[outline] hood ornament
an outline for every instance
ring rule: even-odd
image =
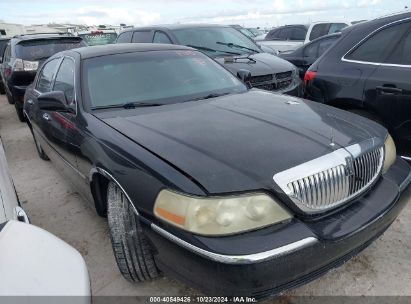
[[[335,145],[334,138],[334,130],[331,126],[330,142],[330,144],[328,144],[332,147],[335,147],[336,143]]]
[[[300,103],[296,101],[290,100],[285,101],[286,104],[291,105],[299,105]]]

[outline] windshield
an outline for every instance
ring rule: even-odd
[[[115,43],[117,37],[117,33],[110,33],[94,32],[96,33],[91,32],[93,33],[81,34],[77,35],[82,38],[89,46],[98,45],[111,44]]]
[[[52,39],[32,40],[20,42],[16,47],[16,53],[17,57],[24,60],[33,61],[42,60],[47,58],[59,52],[75,48],[86,46],[86,45],[82,40],[78,38],[74,39],[73,38],[65,39]]]
[[[232,52],[243,54],[255,52],[260,52],[260,51],[257,45],[237,30],[230,27],[204,27],[200,28],[189,28],[173,30],[173,32],[179,42],[179,44],[191,46],[195,47],[195,46],[207,48],[214,50],[215,51],[203,50],[207,55],[216,57],[217,56],[225,56],[227,53]],[[224,45],[220,43],[228,44],[230,45]],[[238,47],[240,46],[245,47],[245,48]]]
[[[126,108],[129,103],[145,105],[150,103],[167,104],[212,97],[225,94],[246,92],[246,87],[237,78],[214,61],[198,51],[181,50],[177,51],[161,51],[141,52],[111,55],[92,58],[83,61],[82,70],[83,87],[87,102],[92,109],[114,106],[122,106]]]

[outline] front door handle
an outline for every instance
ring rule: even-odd
[[[51,120],[51,118],[49,114],[48,113],[44,113],[42,116],[44,120],[49,121]]]
[[[377,86],[376,88],[381,94],[386,95],[397,95],[402,94],[403,90],[403,89],[395,87],[387,86]]]

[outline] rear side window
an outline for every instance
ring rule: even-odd
[[[331,34],[339,32],[343,29],[348,26],[347,24],[343,23],[332,23],[330,26],[328,33],[329,34]]]
[[[279,38],[280,29],[274,29],[276,30],[271,30],[266,36],[265,40],[278,40]]]
[[[151,31],[135,31],[132,38],[132,42],[135,43],[151,43],[152,39],[151,41],[152,36]]]
[[[334,45],[337,40],[340,36],[336,36],[332,37],[329,38],[325,39],[324,39],[319,42],[318,51],[318,57],[322,56],[322,54],[326,51],[333,45]]]
[[[133,33],[132,31],[128,31],[130,32],[125,32],[120,34],[117,39],[116,43],[130,43],[131,41],[131,40]]]
[[[65,58],[60,66],[59,70],[57,73],[56,78],[53,89],[55,91],[60,91],[64,92],[67,101],[67,105],[71,105],[75,103],[74,96],[74,61],[68,58]]]
[[[37,61],[44,60],[59,52],[75,48],[86,46],[83,40],[80,38],[73,39],[71,38],[69,39],[43,39],[23,41],[16,45],[16,57],[24,60],[33,61]]]
[[[51,91],[53,80],[55,74],[60,61],[61,60],[56,58],[52,60],[45,64],[41,71],[39,75],[38,80],[36,87],[37,90],[42,93]]]
[[[349,54],[345,58],[347,59],[368,62],[380,63],[385,62],[392,49],[396,46],[398,41],[409,27],[411,23],[407,22],[397,24],[381,30],[374,34],[356,48]]]
[[[310,38],[309,36],[310,41],[311,41],[318,38],[328,34],[330,28],[330,24],[329,23],[325,23],[323,24],[318,24],[314,25],[310,34]]]
[[[411,29],[403,38],[390,56],[385,62],[385,63],[396,64],[407,65],[411,65]]]
[[[289,39],[289,40],[298,41],[304,41],[306,37],[307,32],[307,28],[306,28],[302,26],[297,26],[299,27],[295,27],[291,28],[291,33]]]
[[[160,31],[156,31],[154,35],[153,42],[154,43],[172,44],[171,40],[169,38],[165,33]]]

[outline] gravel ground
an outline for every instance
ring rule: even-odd
[[[106,220],[99,217],[79,195],[63,178],[50,162],[45,162],[38,157],[29,129],[25,124],[19,122],[13,106],[7,103],[3,94],[0,98],[0,131],[12,175],[23,207],[28,213],[33,223],[53,233],[73,246],[83,255],[89,270],[93,295],[130,296],[151,295],[194,295],[198,292],[177,281],[167,278],[161,278],[149,283],[132,284],[123,279],[116,266],[109,239]],[[411,204],[409,204],[385,234],[359,255],[339,268],[331,271],[322,277],[285,295],[282,299],[287,300],[296,296],[339,296],[344,295],[369,296],[392,296],[411,295]]]

